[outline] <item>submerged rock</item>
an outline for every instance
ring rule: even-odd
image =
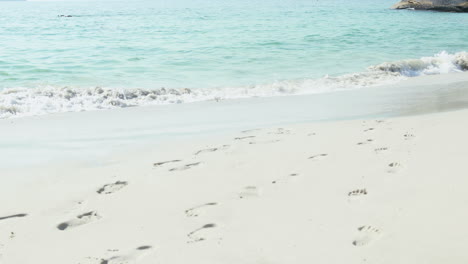
[[[405,9],[424,10],[428,10],[446,12],[468,12],[468,0],[403,0],[396,4],[391,8],[396,9]]]

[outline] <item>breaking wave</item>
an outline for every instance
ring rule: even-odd
[[[154,89],[123,89],[94,87],[90,88],[58,87],[47,86],[34,88],[11,88],[0,91],[0,118],[6,118],[48,114],[52,113],[85,111],[151,105],[174,104],[201,101],[256,97],[263,97],[302,94],[321,93],[352,89],[382,85],[397,82],[408,77],[466,71],[468,70],[468,52],[462,52],[451,54],[442,52],[432,57],[428,57],[384,63],[369,67],[367,71],[335,77],[326,76],[316,79],[287,80],[264,84],[239,87],[232,87],[197,89],[168,89],[164,88]]]

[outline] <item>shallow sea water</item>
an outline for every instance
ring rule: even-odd
[[[223,1],[219,0],[127,1],[103,1],[54,1],[0,2],[0,118],[71,111],[81,111],[154,104],[180,103],[205,100],[327,92],[358,88],[394,82],[406,77],[466,70],[468,63],[468,14],[426,12],[389,9],[395,0],[366,0],[360,1],[338,0],[323,1],[313,0],[251,0]]]

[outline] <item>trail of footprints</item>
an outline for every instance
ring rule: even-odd
[[[79,263],[100,264],[121,264],[134,263],[142,258],[151,251],[152,251],[153,247],[149,245],[144,245],[136,248],[126,253],[117,255],[113,255],[109,257],[105,258],[98,258],[88,257],[85,261]],[[65,231],[81,226],[92,223],[101,219],[102,217],[98,212],[94,211],[89,211],[84,213],[80,214],[73,218],[67,221],[61,223],[56,226],[57,229],[61,231]],[[100,195],[109,195],[119,191],[128,185],[128,181],[116,181],[116,182],[103,185],[103,186],[96,190],[96,193]],[[120,251],[116,249],[107,251],[114,253]],[[172,161],[168,163],[175,162],[176,161]],[[159,164],[158,166],[163,164]]]
[[[217,223],[208,223],[194,230],[187,234],[187,239],[188,237],[187,243],[189,244],[194,243],[201,242],[206,240],[206,232],[217,227]],[[185,213],[186,217],[191,218],[199,217],[202,212],[210,207],[218,205],[218,202],[210,202],[187,209],[184,213]],[[261,188],[254,186],[246,186],[239,192],[238,197],[240,199],[248,199],[258,197],[261,195]]]
[[[115,264],[132,263],[145,254],[142,252],[151,250],[153,246],[141,246],[126,254],[112,256],[108,258],[88,258],[85,263],[102,264]],[[66,221],[57,224],[56,228],[60,231],[66,231],[95,222],[103,218],[97,211],[91,210],[80,214]],[[189,244],[206,240],[203,233],[218,226],[214,223],[209,223],[198,228],[187,234]],[[95,191],[99,195],[110,195],[119,191],[128,185],[128,181],[117,181],[113,183],[106,184]],[[239,193],[239,199],[258,197],[262,190],[255,186],[245,186]],[[217,205],[217,203],[213,202],[191,208],[185,211],[186,217],[198,217],[203,208]],[[170,172],[187,170],[202,164],[202,162],[193,162],[184,164],[180,166],[169,168]],[[220,147],[209,148],[200,150],[194,153],[195,157],[199,155],[227,149],[230,145],[223,145]],[[182,163],[183,160],[175,159],[154,163],[153,166],[155,168],[168,166],[174,164]],[[0,221],[10,219],[26,217],[29,214],[22,213],[0,217]],[[270,134],[289,134],[290,130],[280,129]],[[273,143],[280,140],[271,140],[269,141],[249,142],[249,144],[266,143]],[[235,140],[242,140],[255,138],[256,136],[235,137]],[[14,232],[11,232],[10,239],[15,236]],[[297,176],[297,174],[291,174],[291,176]],[[119,250],[112,250],[113,253]]]
[[[380,234],[380,230],[371,226],[362,226],[357,229],[358,233],[355,238],[352,242],[352,245],[357,246],[364,246],[369,244]],[[368,195],[368,191],[365,187],[360,189],[355,189],[348,192],[347,196],[351,199],[362,199]],[[372,139],[367,139],[367,140],[356,143],[361,146],[373,143],[376,140]],[[386,147],[381,147],[379,148],[375,148],[374,151],[377,154],[383,153],[389,149]],[[374,127],[369,127],[371,128],[364,129],[363,132],[366,133],[372,132],[376,130]],[[385,122],[382,120],[376,120],[375,122],[378,124]],[[362,125],[367,125],[365,120]]]
[[[59,231],[64,231],[78,227],[87,224],[94,222],[102,218],[102,217],[98,212],[94,211],[89,211],[84,213],[80,214],[73,218],[67,221],[59,223],[56,227]],[[116,192],[128,185],[128,182],[124,181],[118,181],[114,183],[106,184],[100,188],[95,192],[100,195],[108,195]],[[0,221],[18,218],[23,218],[29,215],[25,213],[21,213],[19,214],[9,215],[0,217]],[[10,238],[14,238],[15,234],[14,232],[11,232]]]
[[[187,234],[187,239],[188,237],[187,243],[189,244],[194,243],[201,242],[206,240],[206,232],[217,227],[217,223],[208,223],[194,230]],[[193,207],[188,209],[184,212],[186,217],[190,218],[194,218],[199,217],[202,212],[210,207],[218,205],[218,202],[211,202],[207,203]],[[260,196],[261,191],[259,187],[253,186],[245,186],[239,193],[238,199],[247,199],[256,197]]]
[[[356,238],[352,241],[352,245],[359,247],[366,246],[370,244],[374,241],[378,239],[382,235],[382,231],[378,228],[370,225],[363,225],[365,226],[358,227],[357,230]],[[364,188],[360,189],[356,189],[348,192],[348,197],[353,198],[360,198],[368,195],[367,189]],[[397,162],[392,162],[387,165],[387,173],[395,173],[402,167],[401,163]],[[377,155],[385,152],[389,150],[388,147],[382,147],[378,148],[375,148],[374,151]],[[414,138],[414,134],[410,133],[407,133],[403,135],[404,140],[410,140]],[[373,138],[366,141],[358,142],[357,145],[365,145],[374,142]],[[365,129],[364,132],[370,132],[376,130],[372,126],[371,128]],[[380,120],[375,121],[379,124],[386,121]],[[364,124],[366,123],[364,120]]]
[[[207,233],[214,229],[219,226],[215,223],[211,222],[195,229],[187,234],[187,243],[190,244],[200,242],[207,240]],[[262,190],[260,187],[250,185],[242,188],[238,194],[238,199],[242,200],[245,199],[252,199],[261,196]],[[211,202],[195,206],[184,211],[186,217],[191,218],[197,218],[206,210],[219,204],[216,202]],[[222,145],[224,146],[204,149],[194,153],[195,156],[206,153],[208,153],[227,149],[230,145]],[[279,142],[279,139],[272,139],[274,140],[254,141],[248,141],[248,144],[266,144]],[[234,141],[245,141],[254,139],[258,136],[252,135],[234,137]],[[280,128],[272,132],[267,133],[270,134],[275,134],[277,135],[290,134],[291,130]],[[257,129],[251,130],[242,131],[242,133],[250,133],[259,130]],[[293,173],[288,176],[291,177],[297,177],[298,173]],[[278,183],[283,180],[277,180],[272,182],[273,184]],[[178,168],[188,169],[186,164],[183,166]],[[162,165],[164,163],[156,163]],[[173,169],[169,170],[173,172]]]
[[[89,212],[82,213],[67,221],[59,223],[56,227],[59,231],[65,231],[81,226],[97,221],[103,217],[96,211],[87,211]],[[145,251],[151,249],[151,246],[141,246],[135,249],[137,250],[126,255],[114,256],[107,259],[87,258],[92,262],[86,261],[86,263],[101,264],[116,264],[131,263],[138,258],[143,255],[140,251]],[[129,184],[125,181],[118,181],[104,185],[95,191],[99,195],[109,195],[115,193],[123,188]],[[29,214],[23,213],[18,214],[10,215],[0,217],[0,221],[26,217]],[[13,239],[15,236],[15,232],[10,232],[10,239]]]
[[[137,248],[126,254],[112,256],[108,258],[87,258],[94,261],[92,263],[107,264],[130,263],[143,256],[146,251],[152,250],[152,246],[145,245]],[[88,211],[57,225],[57,230],[64,231],[97,221],[103,217],[97,211]],[[352,245],[358,247],[365,246],[370,244],[381,236],[381,230],[373,226],[367,225],[357,228],[356,238],[352,241]],[[206,240],[205,235],[208,231],[217,228],[217,223],[208,223],[194,230],[187,234],[188,239],[187,243],[194,243]],[[96,191],[100,195],[110,195],[122,189],[129,184],[125,181],[118,181],[104,185]],[[238,199],[249,199],[261,196],[261,188],[254,186],[245,186],[238,194]],[[210,202],[186,210],[185,215],[189,218],[197,218],[205,209],[219,205],[215,202]],[[351,190],[346,194],[350,199],[362,198],[368,196],[368,190],[365,188]],[[202,162],[193,162],[170,168],[170,172],[187,170],[199,166]],[[224,146],[204,149],[198,151],[194,153],[195,156],[227,149],[230,145],[222,145]],[[174,164],[182,163],[182,160],[175,159],[161,162],[154,163],[153,167],[163,167]],[[0,217],[0,221],[18,218],[27,217],[26,213],[22,213]],[[402,166],[397,162],[388,163],[388,168],[387,172],[394,173]],[[308,159],[315,160],[320,160],[328,156],[325,152],[308,157]],[[281,128],[275,131],[268,134],[290,134],[290,131]],[[237,137],[233,140],[240,141],[256,138],[252,135],[250,136]],[[374,152],[377,154],[387,151],[387,147],[374,148]],[[373,138],[357,143],[357,145],[365,145],[374,142]],[[414,134],[406,133],[403,137],[406,141],[414,138]],[[271,183],[274,184],[285,182],[287,178],[272,181]],[[287,177],[294,178],[300,175],[297,173],[292,173]],[[364,132],[374,131],[376,128],[367,128]],[[249,133],[257,130],[250,130],[248,131],[243,131],[243,133]],[[311,133],[307,136],[316,135],[315,133]],[[274,140],[267,143],[277,142]],[[250,144],[256,144],[251,141]],[[376,121],[380,123],[384,121]],[[119,250],[111,250],[114,252]]]
[[[369,244],[380,236],[381,232],[378,228],[366,225],[358,228],[356,238],[352,241],[352,245],[357,246],[365,246]],[[188,239],[187,243],[193,243],[205,241],[207,232],[217,227],[217,223],[208,223],[194,230],[187,234]],[[238,198],[242,200],[255,198],[261,196],[261,188],[254,186],[245,186],[238,194]],[[196,206],[185,211],[185,216],[191,218],[198,217],[202,211],[219,204],[215,202],[208,203]],[[351,199],[360,199],[366,197],[369,191],[365,188],[350,190],[346,195]],[[196,152],[194,156],[204,153],[214,152],[227,147],[225,144],[222,148],[210,148],[202,150]],[[320,153],[308,157],[308,159],[318,161],[327,157],[328,153]],[[198,165],[199,163],[187,164],[180,167],[175,167],[178,169],[170,169],[170,171],[179,170],[184,170],[188,169],[192,166]],[[388,163],[389,171],[394,171],[402,165],[397,162],[393,162],[389,164]],[[233,140],[241,141],[256,138],[253,134],[247,136],[237,137]],[[289,134],[290,130],[278,129],[277,131],[268,133],[271,134]],[[387,151],[388,147],[382,147],[376,148],[373,151],[377,154]],[[374,139],[368,139],[364,141],[356,144],[358,145],[366,145],[374,142]],[[286,181],[288,179],[284,178],[271,181],[271,184],[278,184]],[[291,173],[288,177],[293,178],[299,176],[299,173]],[[364,132],[374,131],[376,128],[369,128],[364,130]],[[248,131],[243,131],[243,133],[249,133],[256,130],[250,130]],[[317,135],[314,133],[309,133],[308,136]],[[166,163],[155,163],[159,166]],[[278,140],[269,141],[269,143],[278,141]],[[377,123],[382,123],[383,121],[378,120]],[[249,144],[256,144],[253,142],[249,142]],[[405,139],[410,136],[405,135]]]
[[[97,221],[103,217],[97,212],[91,210],[78,215],[73,218],[61,223],[56,226],[58,230],[64,231]],[[356,237],[352,242],[353,246],[366,246],[381,236],[381,230],[375,227],[368,225],[358,227]],[[93,263],[106,264],[128,263],[141,257],[143,252],[151,250],[152,246],[141,246],[127,254],[118,255],[103,259],[93,259],[99,261]],[[217,228],[217,223],[208,223],[194,230],[187,234],[188,239],[187,243],[191,243],[200,242],[206,240],[204,235],[206,231]],[[125,181],[118,181],[104,185],[96,191],[100,195],[109,195],[119,191],[129,184]],[[254,186],[246,186],[239,192],[238,199],[245,199],[254,198],[261,196],[261,188]],[[211,202],[185,210],[185,216],[191,218],[198,217],[201,212],[209,207],[219,205],[215,202]],[[184,164],[180,166],[170,168],[169,171],[184,171],[199,166],[202,162],[193,162]],[[351,198],[361,198],[368,195],[368,190],[364,188],[349,191],[347,196]],[[220,147],[209,148],[200,150],[194,153],[195,157],[202,154],[228,149],[229,145],[224,145]],[[183,161],[178,159],[154,163],[153,167],[164,167],[172,164],[181,163]],[[402,165],[396,161],[388,164],[388,173],[395,173]],[[22,213],[0,217],[0,221],[18,218],[26,217],[27,213]],[[308,159],[319,160],[329,156],[325,153],[309,156]],[[290,134],[290,130],[279,129],[269,134]],[[233,139],[240,141],[257,137],[255,136],[242,136]],[[377,154],[388,150],[387,146],[374,149]],[[407,133],[403,136],[406,141],[414,138],[414,134]],[[366,141],[357,143],[359,145],[369,144],[374,141],[373,139],[367,139]],[[281,179],[270,182],[275,184],[285,181]],[[300,174],[292,173],[287,177],[296,177]],[[370,132],[376,129],[370,128],[363,131]],[[245,131],[242,133],[248,133],[255,130]]]

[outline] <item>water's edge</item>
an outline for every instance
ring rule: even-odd
[[[239,87],[229,87],[190,89],[186,88],[172,89],[161,88],[149,89],[116,88],[112,87],[92,87],[88,88],[68,86],[50,86],[30,88],[17,87],[0,90],[0,119],[18,117],[31,116],[65,112],[75,112],[143,106],[188,103],[213,100],[217,101],[231,99],[293,95],[318,94],[386,85],[398,82],[408,78],[419,76],[445,74],[455,72],[468,71],[468,52],[460,52],[453,54],[442,52],[431,57],[425,57],[418,59],[411,59],[393,62],[387,62],[377,65],[371,66],[364,72],[353,73],[334,77],[328,76],[317,79],[283,80],[271,83]]]
[[[298,96],[266,97],[200,102],[188,104],[159,105],[130,108],[120,108],[107,111],[88,111],[76,113],[61,113],[39,116],[0,120],[0,158],[3,166],[21,166],[69,160],[93,162],[128,150],[150,146],[157,149],[159,144],[177,141],[182,138],[194,140],[199,136],[207,136],[257,128],[326,121],[360,119],[381,118],[430,113],[459,109],[468,107],[468,72],[410,78],[396,84],[331,93],[314,94]]]

